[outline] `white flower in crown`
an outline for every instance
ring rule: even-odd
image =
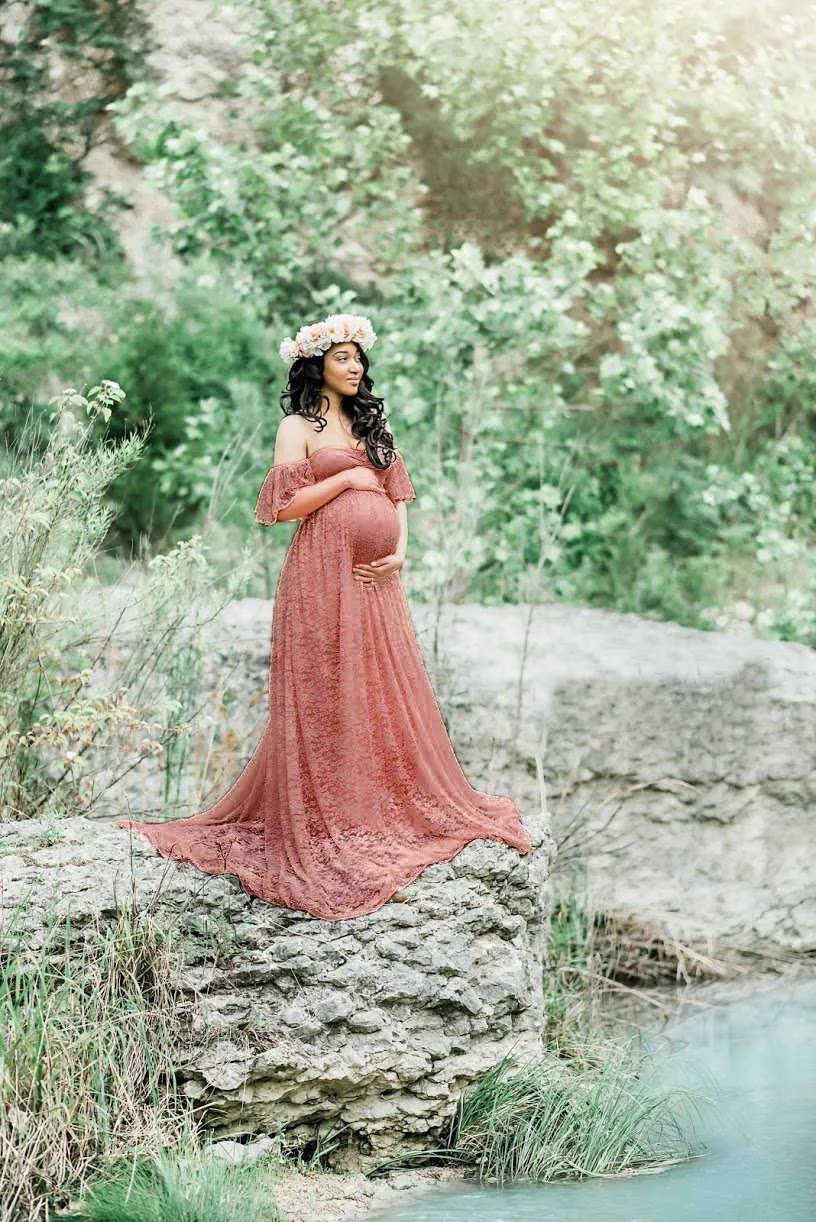
[[[336,315],[331,315],[325,319],[324,324],[326,334],[332,343],[340,343],[348,341],[351,337],[351,329],[348,316]]]
[[[286,338],[281,342],[279,351],[282,359],[290,365],[299,357],[310,357],[326,351],[334,344],[351,341],[357,342],[364,351],[370,349],[376,339],[376,334],[369,320],[363,316],[351,314],[334,314],[319,322],[305,325],[298,330],[294,339]]]

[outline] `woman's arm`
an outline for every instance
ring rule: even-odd
[[[394,555],[398,557],[401,563],[404,563],[407,554],[408,534],[407,509],[405,501],[398,501],[395,506],[399,522],[399,537],[398,542],[394,550]]]
[[[402,565],[406,559],[408,539],[408,528],[407,501],[415,499],[415,493],[400,452],[397,448],[397,457],[395,461],[388,469],[385,476],[384,485],[395,506],[399,523],[399,538],[394,550],[394,554]]]
[[[314,484],[298,490],[293,499],[287,506],[279,511],[277,516],[280,521],[304,518],[323,505],[327,503],[348,487],[346,470],[321,479]]]

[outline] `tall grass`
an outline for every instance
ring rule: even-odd
[[[123,1165],[100,1179],[88,1190],[79,1213],[75,1216],[91,1222],[242,1222],[278,1222],[280,1216],[270,1196],[270,1171],[265,1162],[232,1165],[203,1153],[180,1156],[159,1155],[151,1159],[140,1159],[131,1166]]]
[[[571,892],[567,897],[556,900],[550,912],[544,986],[545,1045],[552,1052],[574,1055],[598,1024],[602,993],[599,974],[593,970],[596,961],[594,919],[588,908]]]
[[[177,1091],[172,1072],[172,1052],[180,1042],[186,1001],[170,984],[177,955],[172,938],[148,911],[135,914],[121,907],[108,925],[94,919],[80,928],[50,912],[40,946],[33,946],[17,910],[3,928],[0,950],[0,1219],[47,1219],[52,1206],[80,1190],[102,1157],[156,1150],[189,1138],[196,1129],[189,1108]]]
[[[501,1184],[522,1180],[549,1181],[659,1170],[690,1159],[703,1151],[695,1136],[695,1125],[704,1101],[698,1092],[660,1085],[661,1063],[636,1052],[636,1040],[619,1043],[583,1044],[580,1057],[567,1058],[549,1050],[521,1062],[508,1054],[460,1097],[441,1146],[401,1154],[378,1163],[370,1173],[379,1174],[408,1165],[444,1162],[475,1167],[480,1181]]]
[[[380,1174],[397,1166],[443,1161],[476,1166],[481,1180],[501,1183],[523,1179],[543,1181],[655,1170],[693,1157],[701,1150],[694,1137],[695,1121],[704,1102],[698,1092],[661,1086],[662,1059],[638,1050],[638,1036],[625,1041],[611,1038],[604,1028],[603,1001],[610,986],[636,991],[614,979],[622,962],[629,977],[636,971],[637,952],[643,955],[648,982],[654,969],[661,981],[676,973],[681,946],[672,947],[633,922],[596,912],[572,890],[555,901],[550,916],[544,984],[545,1028],[541,1053],[521,1062],[508,1054],[460,1097],[442,1146],[402,1154],[377,1164],[372,1173]],[[693,960],[696,972],[720,975],[720,963]],[[632,940],[621,947],[615,941],[616,931]]]
[[[689,1159],[701,1151],[689,1134],[699,1104],[693,1093],[659,1087],[644,1060],[635,1058],[629,1045],[607,1047],[594,1066],[579,1068],[550,1053],[522,1064],[506,1056],[460,1099],[451,1123],[448,1146],[458,1159],[476,1165],[480,1179],[501,1183],[522,1179],[544,1181],[581,1178],[658,1168]]]

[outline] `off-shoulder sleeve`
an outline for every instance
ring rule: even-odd
[[[270,468],[260,491],[255,510],[255,518],[260,523],[270,525],[277,521],[279,512],[291,502],[299,489],[309,485],[313,485],[316,481],[310,459],[307,457],[302,459],[279,463]]]
[[[395,502],[402,500],[408,501],[415,499],[415,491],[400,453],[395,450],[396,458],[387,469],[384,476],[383,486],[391,499]]]

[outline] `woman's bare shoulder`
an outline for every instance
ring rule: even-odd
[[[275,464],[300,460],[308,456],[307,430],[308,422],[298,413],[289,413],[280,420],[277,431],[275,444],[274,459]]]

